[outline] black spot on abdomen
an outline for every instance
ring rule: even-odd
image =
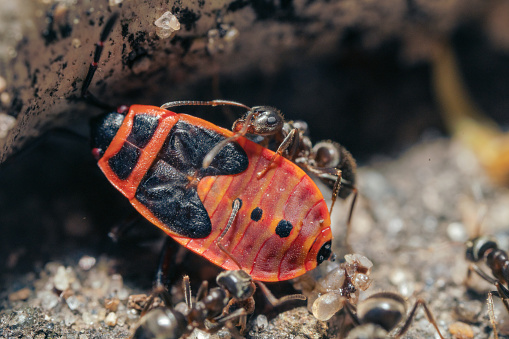
[[[257,207],[251,212],[251,218],[253,221],[257,221],[261,220],[263,214],[263,210],[261,208]]]
[[[293,228],[293,226],[289,221],[285,220],[281,220],[278,224],[275,230],[276,233],[279,237],[284,238],[289,236]]]

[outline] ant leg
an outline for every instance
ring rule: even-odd
[[[247,315],[242,315],[239,319],[239,323],[241,327],[240,332],[242,334],[244,334],[246,332],[247,326]]]
[[[493,291],[488,293],[487,303],[488,305],[488,312],[489,316],[494,332],[495,338],[498,339],[498,335],[496,327],[494,312],[493,295],[497,296],[501,299],[503,304],[509,314],[509,290],[504,286],[497,280],[491,277],[487,274],[475,264],[470,264],[467,274],[467,282],[471,276],[471,272],[475,272],[477,274],[483,279],[492,284],[496,286],[497,291]]]
[[[434,327],[441,339],[445,339],[444,338],[440,331],[431,311],[429,309],[426,303],[423,299],[419,298],[415,303],[403,326],[395,336],[395,338],[398,338],[402,336],[409,328],[414,317],[415,317],[416,311],[419,305],[422,305],[428,320]]]
[[[509,313],[509,290],[503,285],[498,281],[495,284],[495,285],[497,289],[497,295],[502,301],[508,313]]]
[[[351,232],[351,224],[353,213],[354,207],[355,207],[358,195],[358,191],[356,187],[347,182],[344,182],[342,176],[342,170],[335,168],[325,168],[315,167],[305,163],[303,163],[305,169],[323,179],[334,180],[334,184],[332,190],[332,199],[329,214],[332,214],[333,208],[337,199],[337,197],[341,188],[346,188],[352,190],[353,196],[349,210],[346,224],[345,245],[348,253],[353,253],[353,250],[350,244],[349,239]]]
[[[164,288],[168,285],[170,281],[174,280],[175,276],[175,267],[178,265],[176,261],[178,256],[177,253],[181,248],[176,242],[169,237],[167,237],[163,246],[159,260],[158,267],[154,284],[155,288]]]
[[[490,322],[492,326],[494,333],[494,335],[495,339],[498,339],[498,332],[496,326],[495,316],[494,313],[494,309],[493,292],[489,292],[488,295],[487,301],[488,307],[488,311]]]
[[[501,300],[502,299],[506,299],[509,298],[509,289],[508,289],[498,281],[495,284],[500,295]],[[509,313],[509,308],[508,311]]]
[[[156,296],[160,295],[167,306],[172,304],[171,298],[166,289],[168,283],[170,278],[174,278],[174,271],[169,268],[174,268],[176,255],[175,252],[179,250],[178,244],[169,237],[167,237],[162,248],[153,285],[153,289],[150,295],[147,299],[141,313],[141,317],[149,311],[152,306]]]
[[[226,254],[229,258],[233,260],[240,270],[242,270],[242,268],[240,264],[226,248],[221,243],[222,240],[230,228],[236,216],[242,205],[242,201],[238,198],[234,200],[232,207],[232,211],[228,221],[227,225],[219,237],[215,241],[220,250]]]
[[[471,263],[469,266],[467,276],[467,280],[470,276],[470,272],[473,271],[483,279],[489,283],[490,283],[496,286],[498,283],[499,282],[495,279],[491,277],[475,264]]]
[[[342,186],[351,189],[352,191],[353,196],[351,201],[346,224],[347,227],[345,237],[345,242],[346,246],[349,250],[349,252],[353,253],[353,250],[350,244],[349,238],[351,233],[351,222],[353,214],[353,212],[357,199],[358,195],[358,191],[356,187],[352,186],[349,184],[343,183]]]
[[[338,194],[342,186],[342,171],[336,168],[316,167],[302,162],[303,167],[311,173],[317,176],[318,178],[323,179],[333,180],[334,184],[332,190],[332,200],[330,209],[328,214],[331,214]]]
[[[263,177],[272,166],[277,157],[282,155],[284,151],[291,147],[292,153],[295,153],[299,142],[299,134],[297,128],[290,130],[290,132],[284,139],[279,146],[277,150],[271,158],[265,168],[261,171],[257,173],[257,178],[259,179]]]
[[[245,324],[247,320],[247,313],[244,308],[240,308],[225,316],[221,316],[215,319],[216,323],[215,325],[207,330],[207,333],[213,334],[218,332],[222,328],[226,326],[235,338],[243,338],[240,333],[238,333],[237,329],[233,326],[232,321],[237,320],[245,323],[243,328],[241,324],[241,331],[245,331]],[[243,317],[244,321],[241,321]]]
[[[246,123],[240,131],[234,134],[234,135],[223,140],[214,146],[207,154],[204,158],[202,164],[202,168],[208,168],[217,154],[229,143],[246,134],[249,126],[254,115],[254,111],[250,111],[246,118]]]
[[[223,310],[222,315],[218,319],[223,319],[232,315],[239,310],[244,310],[243,314],[241,314],[238,318],[237,326],[241,327],[240,333],[245,333],[247,326],[247,315],[253,313],[255,309],[255,303],[252,297],[246,300],[240,301],[236,299],[231,299],[228,303]],[[232,307],[237,310],[231,313],[229,313]]]
[[[356,307],[349,302],[347,301],[346,301],[342,304],[344,304],[344,308],[354,324],[356,325],[354,326],[358,326],[360,325],[360,321],[358,317],[357,316],[357,311]]]
[[[279,299],[274,296],[265,284],[259,281],[254,282],[259,286],[261,290],[269,302],[273,307],[276,307],[288,301],[293,300],[306,300],[306,297],[302,294],[296,294],[284,296],[280,298]]]
[[[89,88],[98,66],[99,61],[104,47],[104,43],[108,37],[117,19],[118,19],[119,13],[117,12],[112,15],[108,20],[105,25],[100,36],[99,40],[96,44],[96,48],[94,54],[93,60],[89,67],[89,69],[82,86],[81,91],[81,97],[85,99],[96,106],[110,110],[112,107],[99,101],[96,97],[89,92]]]

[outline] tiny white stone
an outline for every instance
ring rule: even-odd
[[[158,28],[156,34],[162,39],[167,38],[171,36],[173,32],[180,30],[180,23],[175,15],[173,15],[170,11],[166,11],[161,17],[157,19],[154,23]]]
[[[84,255],[79,261],[79,267],[83,270],[87,271],[91,269],[96,263],[96,259],[93,257],[86,255]]]
[[[453,241],[462,243],[467,241],[468,239],[468,235],[463,224],[458,222],[451,222],[447,227],[447,233],[450,239]]]
[[[11,116],[4,113],[0,113],[0,139],[1,139],[6,137],[8,132],[14,127],[16,120],[15,118]]]
[[[58,302],[58,296],[52,292],[50,291],[42,291],[38,293],[38,297],[41,301],[41,307],[46,310],[49,310],[57,306]]]
[[[104,321],[105,323],[106,324],[111,327],[115,326],[117,322],[117,317],[115,313],[114,312],[110,312],[106,317]]]
[[[262,314],[261,314],[257,316],[256,320],[256,324],[258,328],[263,329],[267,328],[268,326],[268,320],[266,316]]]

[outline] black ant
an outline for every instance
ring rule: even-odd
[[[372,295],[355,306],[349,303],[345,303],[345,308],[348,314],[356,326],[355,328],[351,330],[347,338],[353,339],[356,338],[386,338],[391,331],[400,323],[407,313],[406,302],[399,294],[391,292],[381,292]],[[395,334],[394,338],[399,338],[408,331],[415,315],[419,304],[423,307],[428,320],[435,328],[440,338],[444,339],[431,312],[423,299],[418,299],[413,306],[403,325]]]
[[[498,338],[494,316],[493,296],[499,297],[504,305],[509,314],[509,290],[506,286],[509,281],[509,258],[507,252],[499,248],[494,238],[487,236],[479,236],[466,242],[466,259],[471,262],[467,275],[467,282],[470,277],[472,272],[474,272],[486,281],[495,286],[497,290],[489,292],[487,300],[488,302],[490,321],[494,329],[495,338]],[[483,261],[491,270],[493,277],[482,270],[476,263]]]
[[[174,338],[187,337],[196,329],[212,334],[217,332],[226,326],[235,337],[239,337],[245,332],[247,316],[254,312],[254,300],[253,296],[256,290],[256,283],[258,285],[269,301],[274,307],[290,300],[305,300],[304,296],[299,294],[285,296],[279,299],[275,298],[265,285],[259,281],[255,283],[249,274],[241,270],[223,271],[217,276],[216,281],[219,286],[209,290],[207,281],[202,282],[193,303],[188,275],[183,277],[183,286],[185,298],[185,308],[160,307],[149,310],[153,301],[154,293],[147,301],[138,325],[131,339],[166,338]],[[163,290],[163,297],[167,305],[170,304],[168,295]],[[238,324],[241,328],[240,333],[234,326]]]
[[[498,338],[494,313],[494,303],[493,296],[499,297],[508,313],[509,313],[509,291],[508,287],[509,281],[509,257],[506,251],[499,248],[495,238],[491,236],[481,235],[482,221],[488,211],[485,205],[481,205],[477,213],[477,218],[475,226],[475,236],[465,243],[466,247],[465,256],[470,263],[467,273],[466,284],[469,282],[473,272],[489,283],[495,286],[496,291],[488,292],[487,302],[490,321],[494,330],[494,335],[496,339]],[[477,185],[472,187],[476,202],[483,201],[482,192],[477,189]],[[482,260],[491,271],[491,276],[478,266]]]
[[[196,296],[196,302],[192,302],[189,280],[188,276],[184,276],[183,283],[185,295],[185,309],[176,309],[169,306],[150,309],[154,300],[152,294],[146,302],[137,326],[131,338],[136,339],[161,338],[175,338],[186,337],[192,333],[195,329],[205,330],[209,333],[215,333],[228,324],[232,320],[245,314],[247,310],[241,309],[237,310],[234,314],[218,319],[221,314],[228,303],[228,298],[227,291],[219,287],[208,290],[206,282],[202,284]],[[165,291],[161,291],[166,304],[170,306],[169,297]],[[207,328],[206,321],[214,321]]]

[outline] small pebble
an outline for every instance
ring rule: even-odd
[[[11,97],[9,93],[5,92],[4,92],[0,94],[0,102],[5,106],[9,106],[11,102]]]
[[[477,322],[483,307],[483,303],[478,300],[472,300],[470,301],[461,301],[456,305],[455,312],[457,319],[466,322],[473,323]]]
[[[140,311],[142,310],[146,301],[148,297],[146,294],[139,294],[137,295],[130,295],[128,298],[128,308]]]
[[[262,314],[261,314],[257,316],[256,321],[256,326],[260,329],[264,329],[268,327],[268,320],[266,316]]]
[[[451,222],[447,227],[447,234],[451,241],[458,242],[462,243],[467,241],[468,239],[468,235],[463,224],[458,222]]]
[[[64,322],[66,326],[70,326],[76,322],[76,316],[74,315],[75,314],[69,313],[65,315]]]
[[[67,306],[68,304],[69,309],[73,310],[77,310],[82,304],[82,303],[78,297],[74,295],[70,296],[66,299]]]
[[[371,285],[371,281],[368,275],[359,273],[359,274],[354,275],[354,277],[352,280],[352,282],[354,286],[362,291],[365,291]]]
[[[5,138],[10,130],[15,126],[16,120],[15,118],[11,116],[4,113],[0,113],[0,139]]]
[[[211,338],[211,334],[205,332],[198,329],[195,329],[192,333],[190,337],[192,339],[207,339]]]
[[[96,313],[97,320],[100,321],[105,321],[107,314],[107,310],[103,308],[98,310],[93,310],[93,313]]]
[[[38,298],[40,299],[41,303],[41,307],[46,310],[49,310],[53,308],[58,304],[59,300],[57,295],[50,291],[42,291],[38,293]]]
[[[59,266],[56,273],[54,277],[54,286],[56,289],[60,291],[64,291],[69,288],[71,282],[75,280],[74,273],[71,267],[66,268],[63,266]]]
[[[117,319],[117,325],[122,326],[124,326],[126,322],[127,317],[125,316],[127,315],[119,315]]]
[[[96,263],[96,259],[93,257],[86,255],[79,260],[79,266],[82,270],[87,271],[91,269]]]
[[[159,18],[153,24],[157,27],[156,34],[162,39],[169,38],[174,32],[180,30],[180,23],[175,15],[174,15],[169,11],[167,11]]]
[[[80,39],[75,38],[75,39],[72,40],[72,46],[77,49],[81,47],[81,43]]]
[[[27,300],[30,295],[30,289],[28,288],[24,288],[10,294],[9,295],[8,297],[9,301],[14,302],[12,301]]]
[[[5,78],[0,76],[0,93],[2,93],[6,90],[7,86],[7,82],[6,82]]]
[[[111,327],[115,326],[117,322],[117,317],[115,313],[114,312],[110,312],[106,317],[104,321],[105,323],[106,324]]]
[[[111,299],[106,299],[105,302],[105,308],[110,311],[115,312],[117,311],[118,307],[118,306],[120,302],[118,298],[113,298]]]
[[[19,326],[19,325],[24,323],[28,318],[24,311],[20,311],[18,312],[16,312],[14,317],[11,318],[9,322],[9,326]]]
[[[453,338],[458,339],[468,339],[473,338],[474,334],[473,330],[471,326],[465,323],[461,322],[453,322],[449,327],[449,331],[453,337]]]
[[[83,311],[82,318],[83,322],[88,325],[93,325],[98,319],[97,315],[94,315],[90,313],[85,311],[84,313]]]

